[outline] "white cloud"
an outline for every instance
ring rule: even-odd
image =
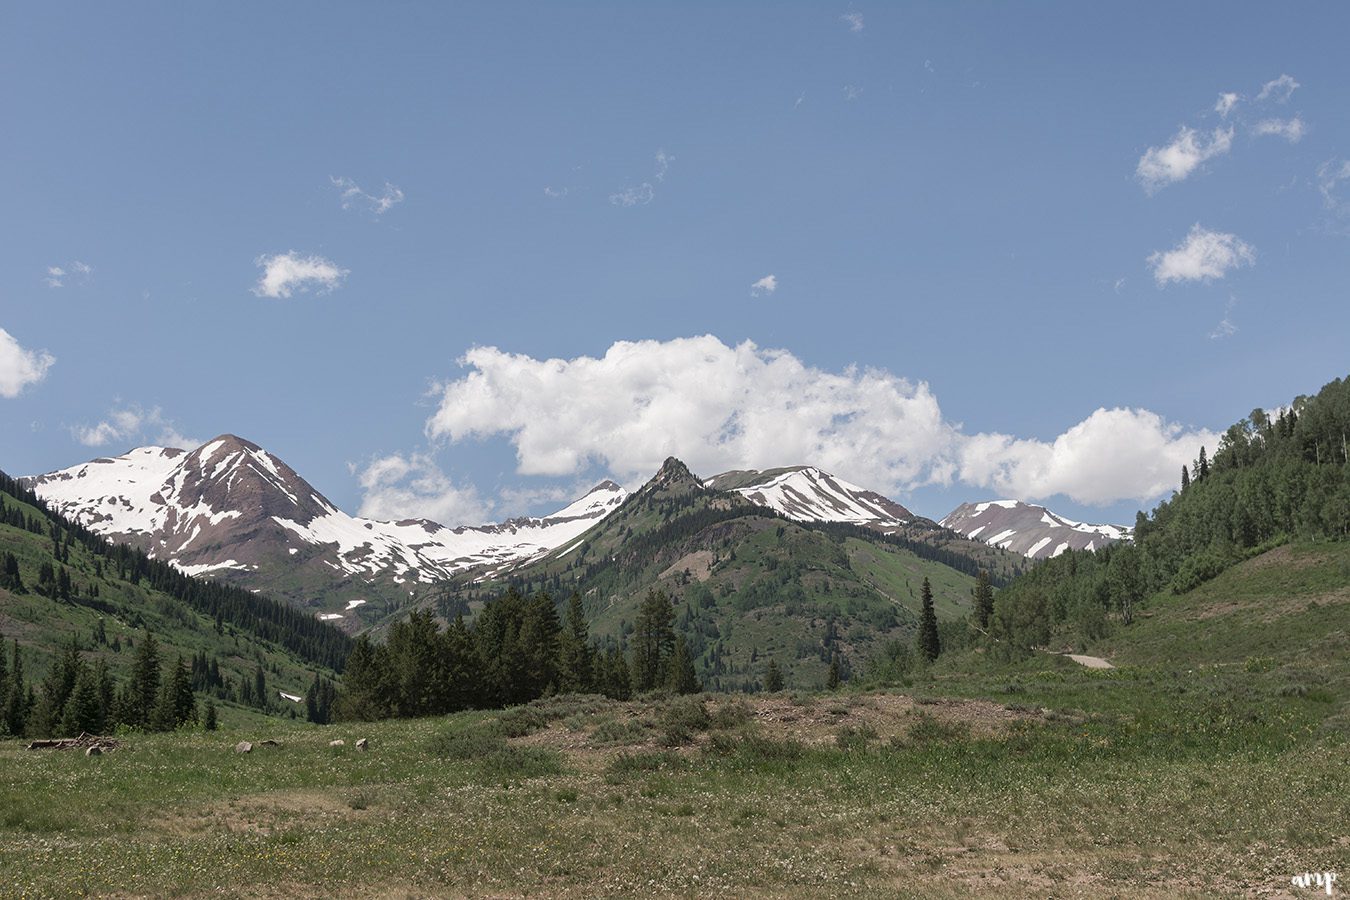
[[[612,204],[625,207],[649,204],[654,198],[654,189],[650,183],[644,182],[640,185],[626,188],[620,192],[610,195],[609,199]]]
[[[1147,262],[1152,267],[1155,280],[1161,286],[1171,281],[1201,281],[1223,278],[1230,269],[1255,263],[1255,249],[1233,234],[1209,231],[1197,223],[1190,230],[1185,241],[1168,252],[1157,251],[1149,256]]]
[[[1226,93],[1221,93],[1214,108],[1222,117],[1226,118],[1229,114],[1241,100],[1240,94],[1228,92]]]
[[[455,485],[440,469],[431,457],[422,453],[406,455],[396,453],[373,459],[359,471],[358,478],[364,494],[358,515],[378,520],[397,521],[412,518],[424,518],[453,527],[463,524],[477,525],[488,521],[488,509],[473,486],[461,487]]]
[[[865,29],[864,19],[861,13],[852,11],[840,16],[840,20],[848,26],[848,30],[853,33],[860,33]]]
[[[46,351],[31,351],[22,347],[14,337],[4,329],[0,327],[0,397],[11,399],[17,397],[26,387],[41,382],[45,377],[48,370],[55,362],[55,357]]]
[[[87,283],[90,279],[93,271],[92,267],[78,260],[68,263],[69,269],[58,265],[48,267],[44,280],[48,287],[58,289],[65,286],[67,277],[72,275],[76,277],[79,283]]]
[[[264,270],[258,282],[252,290],[255,295],[272,298],[290,298],[294,292],[307,292],[312,289],[318,294],[328,293],[340,286],[349,271],[318,255],[303,257],[292,250],[284,254],[264,255],[257,258],[254,263]]]
[[[658,149],[655,156],[655,162],[656,166],[655,175],[656,182],[663,182],[669,168],[669,164],[675,160],[674,156],[666,153],[663,149]]]
[[[550,186],[546,186],[543,191],[546,196],[553,199],[560,199],[567,196],[570,190],[566,187],[558,188],[556,189]]]
[[[751,295],[757,297],[762,295],[775,293],[778,283],[775,275],[770,274],[761,278],[753,283],[750,288]]]
[[[1259,122],[1253,128],[1254,133],[1259,136],[1277,136],[1285,138],[1289,143],[1298,143],[1306,132],[1306,126],[1298,115],[1288,120],[1274,119],[1266,119]]]
[[[1171,142],[1163,147],[1150,147],[1138,161],[1136,175],[1147,192],[1151,194],[1168,185],[1185,179],[1203,163],[1211,158],[1228,153],[1231,148],[1234,132],[1232,128],[1215,128],[1208,139],[1192,128],[1183,125]]]
[[[1278,103],[1285,103],[1300,85],[1294,78],[1287,74],[1283,74],[1276,79],[1266,83],[1257,97],[1258,101],[1272,100]]]
[[[1003,435],[963,435],[959,426],[945,420],[930,387],[875,369],[848,368],[835,373],[808,366],[786,351],[761,349],[749,340],[732,348],[711,335],[665,341],[616,342],[602,358],[538,359],[489,347],[471,349],[460,361],[470,372],[437,388],[440,404],[425,426],[429,437],[451,441],[506,435],[515,448],[518,472],[525,475],[574,476],[598,465],[631,484],[648,477],[672,454],[705,476],[728,470],[810,463],[877,490],[892,492],[955,479],[1033,499],[1064,493],[1086,504],[1155,497],[1169,487],[1180,459],[1190,461],[1208,432],[1187,432],[1144,410],[1100,410],[1052,442],[1017,439]],[[1147,456],[1161,447],[1162,460]]]
[[[383,190],[378,196],[365,192],[351,178],[330,176],[330,180],[335,187],[339,189],[343,209],[358,208],[368,210],[378,217],[396,205],[404,200],[404,192],[396,186],[386,182]]]
[[[981,434],[967,439],[960,449],[959,478],[969,484],[987,487],[1012,498],[1043,498],[1062,493],[1080,503],[1102,505],[1126,499],[1146,502],[1165,494],[1173,486],[1177,470],[1195,457],[1201,445],[1214,449],[1219,435],[1206,430],[1187,431],[1144,409],[1100,408],[1052,441],[1017,439],[1003,434]]]
[[[860,98],[864,89],[852,84],[846,84],[842,89],[847,101],[854,101]]]
[[[1318,186],[1327,209],[1340,210],[1345,202],[1338,194],[1340,183],[1350,180],[1350,160],[1329,160],[1318,167]]]
[[[1231,296],[1225,305],[1224,316],[1215,328],[1208,336],[1210,340],[1217,340],[1227,338],[1237,333],[1238,328],[1232,320],[1231,314],[1236,302],[1236,298]]]
[[[200,445],[202,441],[182,434],[173,422],[166,418],[159,406],[146,410],[137,403],[116,405],[96,424],[71,427],[72,436],[82,444],[92,447],[100,447],[113,442],[122,442],[134,444],[150,441],[159,446],[190,450]]]

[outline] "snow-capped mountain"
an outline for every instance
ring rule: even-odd
[[[281,460],[252,442],[224,434],[190,452],[175,448],[143,447],[117,457],[101,459],[26,480],[36,493],[60,512],[110,539],[132,544],[190,574],[211,574],[315,608],[327,619],[341,619],[367,600],[407,596],[415,584],[434,582],[454,572],[483,564],[516,562],[571,541],[619,505],[627,495],[623,488],[608,480],[562,510],[543,518],[520,518],[493,525],[451,528],[423,519],[383,522],[350,516],[335,507]]]
[[[978,540],[1035,559],[1054,557],[1070,549],[1094,550],[1116,541],[1132,539],[1133,529],[1127,526],[1085,524],[1058,515],[1043,507],[1015,500],[995,500],[963,504],[938,523],[973,540]]]
[[[799,466],[761,471],[732,471],[707,479],[703,484],[712,488],[737,492],[753,502],[771,508],[796,521],[846,522],[890,532],[916,520],[916,516],[904,507],[880,494],[851,483],[811,466]]]

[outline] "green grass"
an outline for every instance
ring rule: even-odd
[[[606,896],[724,894],[739,896],[1232,896],[1287,891],[1292,873],[1350,870],[1346,797],[1350,797],[1349,654],[1333,652],[1347,629],[1343,568],[1349,547],[1295,547],[1241,566],[1184,597],[1154,597],[1138,620],[1089,649],[1115,659],[1117,670],[1089,670],[1048,652],[1011,664],[974,652],[941,658],[907,689],[920,703],[896,720],[870,719],[886,696],[844,692],[834,697],[691,701],[654,698],[629,706],[597,698],[560,697],[503,713],[467,713],[440,719],[303,729],[274,721],[227,733],[136,736],[120,751],[96,759],[0,742],[0,869],[8,895],[129,895],[372,896],[479,895]],[[236,756],[234,742],[271,735],[283,746]],[[689,742],[661,747],[670,728],[689,731]],[[372,741],[368,754],[353,749],[363,735]]]

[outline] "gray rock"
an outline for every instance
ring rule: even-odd
[[[242,741],[236,744],[234,749],[236,753],[250,753],[253,749],[253,743],[246,741]]]
[[[86,757],[99,756],[103,754],[103,750],[98,745],[93,745],[86,749],[85,753]]]
[[[338,747],[345,746],[345,740],[340,739],[336,739],[329,742],[329,747]]]
[[[362,738],[357,741],[355,745],[356,749],[363,752],[369,750],[368,739]]]

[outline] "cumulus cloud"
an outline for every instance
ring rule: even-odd
[[[382,192],[377,195],[365,192],[351,178],[330,176],[330,181],[339,190],[343,209],[364,209],[378,216],[382,215],[394,206],[404,200],[404,192],[396,186],[386,182]]]
[[[1007,496],[1041,498],[1061,493],[1083,504],[1103,505],[1127,498],[1144,502],[1165,494],[1173,486],[1176,470],[1193,459],[1201,445],[1214,448],[1219,436],[1207,430],[1187,431],[1144,409],[1100,408],[1052,441],[1026,440],[1000,434],[980,434],[967,439],[959,449],[959,478],[968,484],[985,486]]]
[[[430,456],[423,453],[402,454],[396,453],[373,459],[363,467],[354,467],[364,494],[358,515],[378,520],[395,521],[411,518],[424,518],[453,527],[463,524],[478,525],[488,520],[488,508],[472,485],[464,487],[455,485]]]
[[[1236,105],[1240,102],[1241,98],[1239,94],[1230,92],[1220,94],[1214,108],[1222,117],[1226,118]]]
[[[6,329],[0,328],[0,397],[11,399],[16,397],[27,387],[43,380],[48,370],[55,362],[55,357],[44,350],[36,351],[25,349]]]
[[[1258,136],[1275,136],[1282,137],[1290,143],[1298,143],[1306,132],[1306,126],[1298,115],[1290,119],[1284,120],[1273,118],[1259,121],[1253,128],[1253,132]]]
[[[775,293],[778,285],[776,275],[770,274],[761,278],[753,283],[750,288],[751,295],[757,297],[763,295]]]
[[[272,298],[290,298],[294,292],[306,293],[312,290],[317,294],[329,293],[340,285],[350,271],[320,256],[302,256],[292,250],[284,254],[264,255],[257,258],[254,263],[263,269],[263,274],[252,290],[255,295]]]
[[[1136,176],[1146,191],[1151,194],[1168,185],[1185,179],[1207,160],[1228,153],[1231,148],[1234,129],[1215,128],[1208,137],[1189,127],[1183,125],[1170,143],[1160,147],[1150,147],[1138,161]]]
[[[513,445],[521,475],[574,476],[598,465],[631,485],[653,474],[667,456],[678,456],[703,476],[730,470],[809,462],[877,490],[893,492],[955,480],[1035,499],[1064,493],[1084,503],[1107,503],[1126,498],[1149,499],[1169,487],[1179,460],[1190,461],[1209,432],[1187,432],[1144,410],[1101,410],[1053,441],[1023,440],[1000,434],[969,436],[945,419],[927,383],[913,382],[883,370],[850,367],[836,373],[808,366],[787,351],[760,348],[749,341],[730,347],[713,336],[616,343],[601,358],[538,359],[489,347],[471,349],[460,361],[468,374],[438,387],[439,405],[425,426],[430,438],[452,442],[504,435]],[[1165,451],[1163,459],[1141,463],[1148,447]]]
[[[160,446],[182,449],[191,449],[200,445],[203,441],[184,436],[174,423],[165,416],[159,406],[146,410],[137,403],[115,405],[102,420],[92,425],[79,425],[71,428],[72,436],[82,444],[92,447],[100,447],[115,442],[137,444],[148,441]]]
[[[1256,98],[1259,102],[1269,100],[1278,103],[1285,103],[1300,85],[1294,78],[1287,74],[1282,74],[1278,78],[1266,83]]]
[[[1152,267],[1155,280],[1160,287],[1172,281],[1204,281],[1222,278],[1233,268],[1255,264],[1255,254],[1253,247],[1233,234],[1207,230],[1198,223],[1192,227],[1185,240],[1175,248],[1167,252],[1158,251],[1148,257],[1147,262]]]
[[[846,24],[850,32],[855,33],[859,33],[863,31],[865,27],[863,15],[859,12],[851,11],[840,16],[840,20]]]

